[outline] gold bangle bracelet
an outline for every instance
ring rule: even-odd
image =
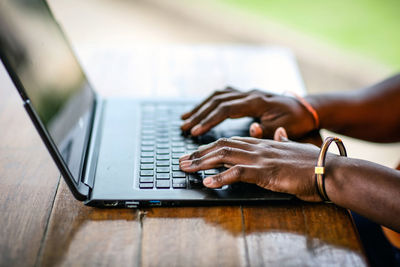
[[[318,157],[317,164],[314,171],[315,175],[315,185],[318,193],[322,200],[325,202],[331,203],[331,202],[326,192],[325,185],[325,161],[327,152],[329,147],[332,142],[335,142],[338,147],[340,155],[341,156],[347,156],[346,150],[341,139],[336,137],[327,137],[324,141],[323,145],[322,146]]]

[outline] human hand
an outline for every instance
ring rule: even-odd
[[[191,111],[182,115],[183,123],[181,127],[182,131],[189,131],[194,136],[202,135],[218,124],[228,118],[253,117],[259,119],[260,123],[253,123],[250,128],[250,136],[258,138],[271,138],[277,128],[281,126],[285,128],[292,139],[296,139],[301,138],[311,131],[315,130],[314,120],[312,116],[295,98],[254,90],[247,92],[241,92],[228,86],[225,90],[220,91],[216,91],[200,104]]]
[[[315,188],[314,177],[314,168],[319,152],[319,147],[309,144],[304,144],[288,141],[286,131],[282,128],[278,128],[274,135],[274,139],[279,141],[259,139],[247,137],[237,137],[220,139],[213,143],[199,147],[200,149],[191,154],[183,156],[180,160],[180,168],[186,172],[194,172],[213,168],[226,167],[228,169],[218,174],[206,178],[202,181],[206,187],[212,188],[216,188],[237,182],[243,182],[252,183],[269,190],[292,194],[298,198],[307,201],[322,201]]]

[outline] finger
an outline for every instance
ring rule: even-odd
[[[319,131],[317,130],[315,130],[302,137],[298,139],[296,139],[296,142],[306,143],[310,143],[315,145],[319,147],[321,147],[321,146],[323,142],[322,138]]]
[[[228,118],[237,118],[244,117],[244,113],[248,116],[252,115],[247,102],[241,99],[237,99],[223,103],[207,115],[208,116],[204,119],[191,130],[191,133],[194,137],[205,133],[223,121]]]
[[[246,97],[246,94],[242,93],[234,92],[230,92],[232,93],[228,93],[214,96],[206,103],[195,112],[186,120],[184,122],[181,127],[182,131],[187,131],[191,129],[192,127],[196,125],[210,113],[222,103],[232,100]]]
[[[274,136],[274,140],[277,141],[283,142],[287,142],[289,141],[287,133],[285,129],[286,128],[280,127],[278,127],[275,131]]]
[[[258,144],[263,141],[257,138],[249,137],[242,137],[234,136],[236,137],[231,137],[230,139],[243,142],[251,144]]]
[[[250,125],[250,127],[249,132],[251,137],[258,138],[262,138],[263,136],[263,131],[262,127],[259,123],[255,122]]]
[[[185,113],[180,117],[184,120],[188,119],[191,116],[196,112],[205,104],[209,101],[215,96],[227,93],[234,91],[238,91],[237,90],[231,87],[227,87],[223,90],[218,90],[213,93],[202,102],[193,109],[190,111]]]
[[[199,147],[197,151],[196,151],[191,154],[182,156],[179,161],[187,160],[191,160],[199,158],[203,156],[212,151],[225,147],[235,148],[244,150],[248,151],[252,151],[254,150],[253,146],[248,143],[237,140],[234,140],[230,138],[221,138],[216,141],[212,143],[205,145]]]
[[[219,187],[241,181],[245,182],[256,183],[257,175],[255,169],[249,166],[243,165],[236,165],[227,170],[216,175],[211,176],[204,179],[203,183],[206,187],[213,188],[219,188]]]
[[[254,161],[254,153],[236,148],[227,147],[223,147],[206,154],[202,157],[191,160],[181,161],[180,163],[180,167],[183,171],[188,172],[193,172],[215,168],[218,168],[226,165],[233,166],[237,164],[251,164],[252,161]]]

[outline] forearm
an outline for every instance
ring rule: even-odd
[[[362,160],[340,157],[336,157],[327,160],[326,173],[326,189],[331,201],[340,206],[354,211],[378,223],[386,226],[400,233],[400,172],[374,163]]]
[[[365,89],[351,92],[314,95],[309,95],[306,98],[316,110],[319,116],[321,128],[327,129],[345,135],[365,140],[377,142],[395,142],[400,141],[400,75],[396,75],[382,82]]]

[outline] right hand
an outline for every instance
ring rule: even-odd
[[[292,194],[298,198],[306,201],[319,202],[321,199],[315,187],[314,173],[315,161],[318,156],[319,151],[319,147],[309,144],[303,144],[289,141],[285,130],[280,127],[275,132],[274,138],[276,141],[244,137],[221,138],[215,142],[199,147],[198,150],[190,154],[182,156],[179,161],[181,170],[191,173],[207,169],[223,167],[228,169],[218,174],[208,177],[203,180],[203,184],[207,187],[212,188],[216,188],[237,182],[243,182],[252,183],[269,190]],[[329,154],[330,162],[337,156]]]
[[[204,134],[218,124],[228,118],[253,117],[259,119],[260,123],[253,123],[249,129],[251,137],[262,138],[272,138],[275,131],[278,127],[284,127],[291,139],[299,139],[304,137],[315,129],[313,116],[294,98],[255,90],[247,92],[241,92],[228,86],[225,90],[220,91],[216,91],[200,104],[191,111],[182,115],[183,123],[181,127],[182,131],[190,131],[191,135],[196,136]]]

